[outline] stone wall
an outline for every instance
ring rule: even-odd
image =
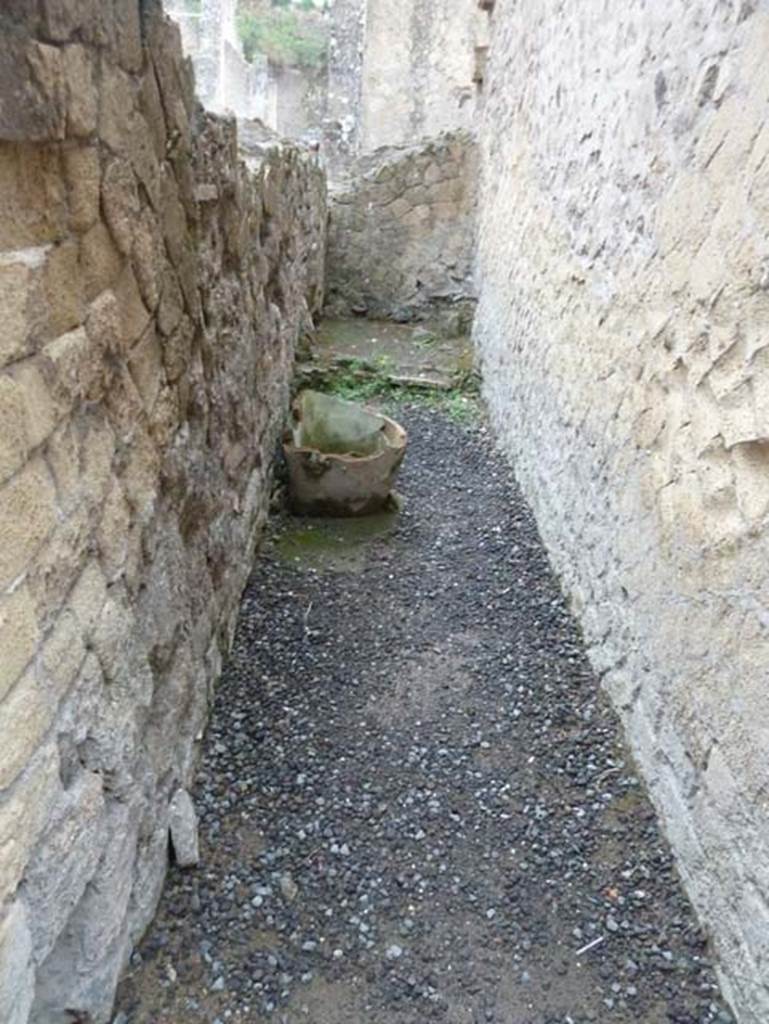
[[[482,140],[483,177],[479,237],[477,336],[493,418],[536,513],[542,534],[583,625],[595,664],[623,717],[631,744],[667,826],[689,892],[717,947],[725,991],[745,1023],[769,1020],[769,700],[766,693],[769,658],[769,542],[769,14],[764,4],[733,0],[628,0],[621,4],[567,0],[496,0],[493,18]]]
[[[117,976],[155,908],[168,859],[168,803],[190,780],[213,689],[268,501],[271,458],[284,408],[295,339],[320,304],[326,191],[320,170],[298,151],[265,146],[240,163],[235,126],[196,107],[188,64],[182,58],[177,30],[152,0],[8,1],[0,13],[0,179],[4,210],[0,225],[0,720],[4,742],[0,778],[0,1016],[5,1024],[106,1021]]]
[[[458,131],[412,147],[382,149],[353,163],[347,183],[335,190],[329,219],[327,300],[330,313],[347,316],[352,310],[366,311],[370,316],[408,318],[443,307],[465,304],[473,297],[472,267],[477,179],[476,145],[470,134]]]

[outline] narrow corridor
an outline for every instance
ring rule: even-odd
[[[201,866],[190,873],[172,869],[157,919],[132,962],[119,999],[119,1024],[178,1024],[275,1021],[290,1024],[415,1024],[426,1020],[510,1024],[724,1024],[732,1019],[720,1002],[704,944],[649,804],[623,746],[617,721],[585,660],[579,634],[551,574],[532,519],[483,427],[458,426],[439,412],[414,407],[398,412],[411,437],[400,485],[405,504],[400,517],[340,532],[304,522],[277,519],[244,596],[235,647],[219,688],[195,795],[201,818]]]

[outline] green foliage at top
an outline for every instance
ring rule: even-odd
[[[327,34],[316,18],[304,13],[314,11],[312,0],[303,0],[298,8],[289,1],[274,5],[266,11],[241,10],[238,15],[238,28],[246,58],[252,61],[257,54],[262,54],[276,65],[286,67],[319,68],[325,63],[327,52]]]

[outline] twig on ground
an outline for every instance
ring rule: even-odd
[[[599,945],[605,941],[605,936],[599,936],[599,937],[586,944],[576,952],[575,956],[578,957],[586,953]]]

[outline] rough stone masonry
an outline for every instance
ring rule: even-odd
[[[764,1024],[769,1018],[769,705],[769,583],[769,13],[765,3],[735,0],[498,0],[494,6],[483,127],[477,335],[492,414],[575,609],[672,841],[686,885],[718,950],[724,988],[743,1023]]]
[[[234,123],[202,113],[175,28],[163,15],[158,0],[5,0],[0,15],[0,464],[0,1001],[2,1024],[105,1021],[118,975],[156,905],[167,863],[169,806],[189,782],[211,695],[266,507],[270,462],[284,406],[295,342],[321,304],[326,183],[312,160],[290,147],[262,146],[241,162]]]
[[[459,130],[403,147],[385,147],[349,163],[347,178],[331,187],[331,207],[329,216],[326,303],[331,315],[350,315],[351,311],[365,310],[372,317],[411,318],[444,308],[471,308],[474,304],[473,260],[477,186],[477,148],[472,134]]]

